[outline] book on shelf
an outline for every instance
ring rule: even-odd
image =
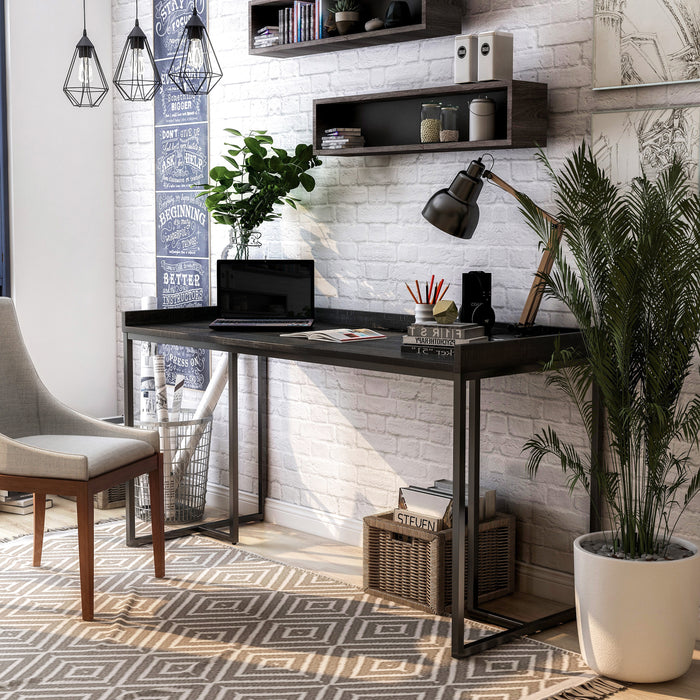
[[[366,328],[356,329],[347,329],[336,329],[298,332],[281,334],[281,337],[294,337],[305,338],[309,340],[316,340],[328,342],[351,342],[387,338],[384,334]]]
[[[361,127],[339,127],[326,129],[323,131],[324,137],[341,136],[357,136],[361,135]]]
[[[257,31],[253,39],[253,44],[254,48],[259,48],[276,45],[280,42],[280,26],[264,26]]]
[[[5,512],[23,515],[32,514],[34,510],[33,503],[33,497],[30,498],[28,503],[21,503],[14,500],[7,500],[0,503],[0,512]],[[53,502],[51,498],[47,496],[46,499],[46,508],[50,508],[53,506]]]
[[[443,518],[431,516],[421,513],[417,513],[401,508],[394,508],[393,520],[401,524],[426,530],[432,532],[437,532],[445,528]]]
[[[325,144],[327,145],[322,144],[322,150],[339,150],[355,148],[360,148],[365,145],[358,143],[356,144]]]
[[[263,48],[277,45],[280,43],[279,36],[273,35],[262,37],[255,37],[253,40],[253,48]]]
[[[360,147],[365,145],[365,141],[364,137],[356,137],[348,138],[344,137],[338,138],[337,137],[329,138],[323,137],[321,140],[321,144],[323,148],[343,147]]]
[[[451,324],[439,324],[436,322],[428,322],[424,323],[414,323],[409,325],[407,329],[407,335],[412,337],[423,338],[462,339],[466,339],[484,334],[484,328],[481,324],[473,323],[464,323],[458,322]]]
[[[343,143],[355,141],[364,141],[364,137],[360,134],[336,135],[331,135],[325,134],[321,136],[322,141],[331,143],[334,142]]]

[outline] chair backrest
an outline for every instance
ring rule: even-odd
[[[46,403],[48,393],[38,376],[23,340],[20,330],[14,306],[10,298],[0,297],[0,432],[12,438],[17,438],[41,433],[41,423],[40,418],[42,405]]]

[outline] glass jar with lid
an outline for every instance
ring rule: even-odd
[[[421,105],[420,139],[420,143],[436,143],[440,141],[440,119],[441,107],[440,103],[425,103]]]
[[[459,140],[458,119],[458,107],[453,105],[442,105],[441,110],[441,123],[439,135],[440,142],[455,142]]]

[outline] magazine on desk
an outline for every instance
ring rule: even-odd
[[[281,334],[281,337],[296,337],[329,342],[348,342],[379,339],[386,338],[385,335],[369,329],[363,328],[359,329],[336,329],[309,331]]]

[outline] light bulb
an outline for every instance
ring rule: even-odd
[[[78,78],[80,82],[84,88],[89,88],[93,75],[93,71],[91,62],[89,57],[82,57],[80,60]]]
[[[139,81],[143,81],[145,73],[145,67],[144,52],[142,48],[133,48],[131,51],[131,57],[132,75]]]
[[[190,40],[188,50],[186,64],[186,69],[193,71],[200,71],[204,64],[204,54],[201,39],[194,38]]]

